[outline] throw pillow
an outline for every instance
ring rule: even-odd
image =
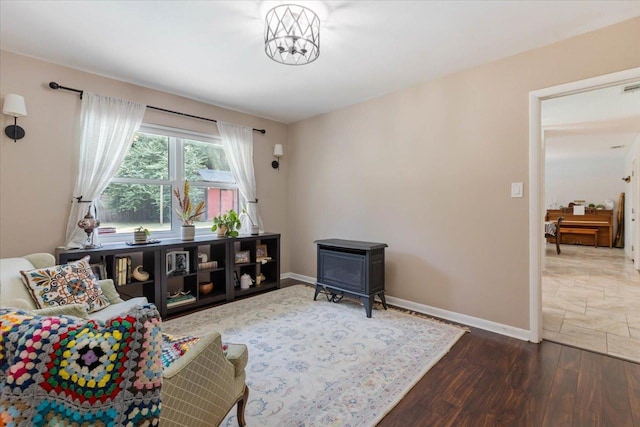
[[[21,272],[25,284],[39,309],[70,304],[84,304],[89,314],[109,306],[109,302],[103,293],[89,263],[89,255],[80,260],[61,265]]]

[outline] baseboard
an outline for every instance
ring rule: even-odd
[[[386,295],[386,301],[391,305],[447,320],[453,322],[485,330],[529,342],[530,334],[528,330],[521,329],[491,321],[446,310]],[[315,284],[316,278],[289,272],[281,275],[281,278],[289,278],[312,284]]]
[[[285,273],[281,275],[281,279],[285,278],[289,278],[303,282],[311,284],[315,284],[316,280],[315,278],[308,276],[301,275],[296,273],[294,273],[288,272],[290,273]]]
[[[447,320],[452,322],[459,323],[518,339],[525,341],[529,341],[530,335],[530,331],[475,317],[462,314],[398,298],[390,296],[386,296],[387,302],[391,305]]]

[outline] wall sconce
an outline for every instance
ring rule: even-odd
[[[631,180],[631,176],[626,176],[628,177],[624,177],[621,179],[627,183],[629,183]]]
[[[271,166],[272,164],[272,168],[280,170],[279,169],[279,163],[280,159],[283,155],[283,146],[280,144],[275,144],[274,149],[273,155],[278,159],[273,161],[272,160]]]
[[[14,118],[14,125],[10,125],[5,128],[6,135],[13,139],[15,142],[25,136],[25,132],[23,128],[17,125],[17,117],[23,117],[27,115],[24,97],[16,94],[7,94],[4,101],[3,108],[3,114],[15,117]]]

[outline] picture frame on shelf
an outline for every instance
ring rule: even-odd
[[[174,269],[173,274],[187,274],[190,272],[189,265],[189,251],[174,251]]]
[[[173,251],[166,254],[166,275],[181,275],[190,273],[189,262],[189,251]]]
[[[256,259],[259,260],[262,258],[267,258],[268,256],[267,245],[265,244],[258,244],[256,247]]]
[[[239,280],[237,271],[234,271],[234,286],[236,287],[240,287],[240,282]]]
[[[108,278],[106,271],[106,266],[104,261],[103,261],[99,263],[90,264],[91,269],[94,274],[98,280],[103,280]]]
[[[166,274],[168,275],[172,274],[175,270],[175,267],[174,252],[170,252],[166,254]]]
[[[248,263],[250,262],[250,251],[246,250],[247,251],[239,251],[235,253],[235,264],[239,264]]]

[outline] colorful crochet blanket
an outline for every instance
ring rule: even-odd
[[[163,339],[162,350],[162,363],[164,368],[168,367],[182,356],[194,346],[195,346],[200,339],[199,337],[188,336],[182,337],[176,337],[166,334],[161,335]]]
[[[163,340],[162,349],[162,363],[164,368],[167,368],[190,350],[200,341],[200,337],[189,336],[177,337],[163,333],[162,336]],[[223,353],[226,357],[227,353],[228,345],[224,344],[222,346]]]
[[[91,426],[158,425],[161,407],[160,396],[162,380],[162,341],[159,315],[156,307],[151,304],[137,307],[104,323],[67,316],[46,317],[33,315],[16,309],[0,308],[0,426],[49,426],[58,425]]]

